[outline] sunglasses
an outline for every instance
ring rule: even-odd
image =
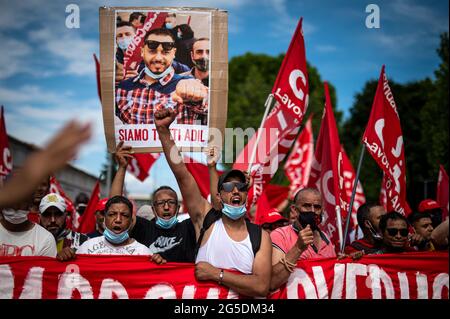
[[[175,46],[175,42],[162,42],[151,40],[147,40],[143,43],[151,50],[155,50],[160,46],[158,45],[162,45],[163,51],[168,52],[174,48]]]
[[[230,192],[236,187],[238,191],[243,192],[247,191],[247,185],[246,183],[238,182],[226,182],[221,185],[221,189],[222,189],[226,192]]]
[[[408,234],[408,229],[406,228],[399,229],[397,228],[386,228],[387,231],[390,236],[396,236],[398,232],[399,232],[402,237],[406,237]]]

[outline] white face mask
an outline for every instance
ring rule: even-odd
[[[3,209],[2,213],[5,220],[13,224],[20,224],[26,221],[28,218],[29,211],[27,210],[21,210],[7,209]]]

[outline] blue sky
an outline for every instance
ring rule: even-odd
[[[362,89],[366,80],[378,78],[381,66],[385,64],[388,77],[402,83],[433,76],[433,71],[439,66],[439,59],[435,51],[439,43],[439,33],[448,30],[448,1],[417,1],[403,0],[381,1],[340,0],[302,1],[271,0],[165,1],[64,1],[27,0],[15,1],[0,0],[0,55],[3,60],[0,64],[0,104],[5,104],[8,133],[24,141],[43,146],[50,136],[68,119],[74,118],[95,123],[95,134],[89,144],[84,147],[73,165],[98,176],[105,159],[106,149],[101,108],[97,95],[94,64],[92,54],[99,54],[98,6],[181,6],[218,8],[227,10],[229,14],[229,58],[249,52],[276,55],[286,51],[299,18],[303,16],[307,60],[318,69],[323,79],[331,82],[337,88],[337,107],[346,114],[353,101],[354,95]],[[154,187],[164,184],[175,185],[174,179],[168,171],[167,165],[162,158],[154,165],[146,182],[142,184],[131,176],[127,176],[127,189],[133,193],[150,193]],[[372,2],[380,7],[380,29],[369,29],[365,27],[366,6]],[[80,7],[80,29],[69,29],[65,28],[66,6],[72,3]]]

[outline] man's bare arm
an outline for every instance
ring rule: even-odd
[[[24,200],[34,192],[36,188],[42,180],[65,166],[69,160],[72,160],[78,152],[80,146],[86,142],[91,136],[91,124],[81,124],[75,121],[70,121],[53,137],[44,149],[34,152],[28,156],[21,170],[14,176],[1,188],[0,195],[0,208],[9,207]]]
[[[177,113],[172,109],[157,110],[154,115],[156,128],[158,132],[165,156],[170,167],[177,181],[186,204],[189,215],[194,225],[197,237],[198,238],[203,222],[204,217],[211,208],[211,206],[206,199],[203,198],[196,182],[194,178],[187,169],[185,164],[179,151],[171,137],[169,127],[175,118]]]
[[[114,196],[123,194],[123,188],[126,171],[129,161],[132,157],[132,152],[130,146],[123,146],[124,142],[122,140],[117,146],[115,154],[114,152],[114,157],[119,166],[115,176],[112,183],[110,192],[108,197],[112,197]]]

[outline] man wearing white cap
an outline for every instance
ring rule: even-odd
[[[39,205],[40,221],[41,226],[43,227],[51,233],[56,241],[58,257],[63,254],[75,254],[76,251],[81,244],[89,238],[86,235],[72,231],[66,227],[67,212],[66,211],[67,206],[65,200],[58,193],[51,193],[43,197]]]
[[[45,229],[39,225],[28,220],[29,208],[33,197],[29,197],[29,200],[3,209],[1,213],[2,217],[0,220],[0,256],[42,256],[55,257],[57,253],[55,241],[52,235]]]

